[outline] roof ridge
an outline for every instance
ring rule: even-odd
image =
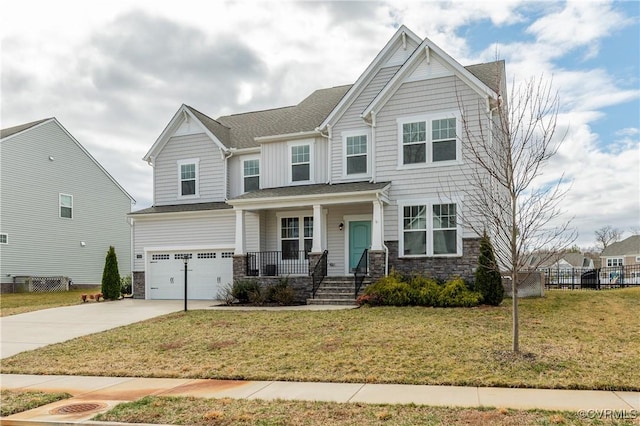
[[[190,109],[194,112],[200,114],[209,119],[224,127],[228,129],[232,129],[216,119],[211,117],[208,115],[189,105],[185,104],[186,107]]]

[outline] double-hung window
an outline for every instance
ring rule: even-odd
[[[460,146],[457,136],[460,131],[459,127],[460,123],[457,115],[453,113],[419,116],[398,119],[399,151],[400,165],[436,164],[460,160]]]
[[[345,167],[347,176],[356,175],[366,175],[368,172],[368,149],[367,134],[354,134],[344,136],[345,152]]]
[[[281,248],[283,260],[295,260],[299,259],[300,247],[304,249],[304,257],[307,258],[312,247],[313,233],[313,216],[305,216],[303,217],[285,217],[281,218]],[[302,224],[302,230],[300,226]]]
[[[303,182],[311,180],[311,145],[307,144],[301,145],[290,145],[290,152],[291,176],[291,182]]]
[[[179,197],[198,197],[198,169],[199,161],[196,159],[189,159],[187,160],[182,160],[178,161],[179,189]]]
[[[623,266],[623,258],[608,258],[607,261],[607,267],[614,267]]]
[[[251,159],[243,161],[243,176],[244,192],[248,192],[258,190],[260,185],[260,172],[259,159]]]
[[[8,234],[6,233],[0,233],[0,244],[8,244]]]
[[[73,196],[68,194],[59,194],[59,216],[62,218],[69,218],[69,219],[73,218]]]
[[[400,241],[400,250],[401,256],[409,257],[414,256],[443,256],[460,255],[461,237],[457,219],[458,210],[456,203],[425,202],[423,203],[401,203],[400,215],[402,234]]]

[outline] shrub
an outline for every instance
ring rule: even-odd
[[[117,258],[114,247],[110,246],[106,256],[102,279],[101,291],[105,299],[115,300],[119,298],[121,293],[121,280],[118,268]]]
[[[250,301],[249,298],[250,293],[260,292],[260,288],[259,284],[256,280],[248,279],[234,281],[233,286],[231,292],[232,296],[236,299],[241,303],[247,303]]]
[[[378,295],[376,294],[361,294],[356,300],[357,305],[360,306],[366,305],[369,306],[378,306],[382,305],[382,301]]]
[[[286,278],[281,278],[277,284],[269,288],[269,300],[283,306],[288,305],[292,305],[295,300],[295,293],[294,289],[290,286],[288,281],[288,277],[284,277]]]
[[[504,289],[502,283],[501,275],[498,268],[493,248],[489,238],[485,232],[480,241],[480,252],[478,260],[478,264],[475,275],[475,289],[482,294],[484,303],[495,306],[500,305],[504,297]]]
[[[254,305],[261,306],[265,304],[268,300],[269,294],[269,288],[262,288],[259,284],[254,288],[249,290],[248,293],[248,302]]]
[[[132,293],[132,277],[131,275],[128,275],[121,277],[121,292],[122,296],[129,295],[133,294]]]
[[[371,285],[367,287],[364,293],[366,295],[374,295],[380,299],[382,305],[403,306],[410,305],[412,301],[411,294],[411,290],[407,282],[401,281],[401,276],[393,271],[387,276],[383,277]]]
[[[457,277],[446,282],[439,295],[437,306],[444,307],[467,307],[476,306],[482,302],[482,295],[477,292],[472,292],[468,290],[463,279]]]
[[[415,275],[410,280],[409,284],[411,291],[412,304],[422,306],[437,306],[442,286],[434,279],[420,275]]]
[[[233,294],[233,285],[229,283],[227,283],[218,293],[216,297],[217,299],[222,301],[225,305],[231,305],[236,299]]]

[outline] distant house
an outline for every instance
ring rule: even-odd
[[[530,256],[529,259],[530,265],[535,265],[539,269],[571,269],[575,268],[594,269],[594,260],[585,254],[572,252],[563,253],[545,254],[538,253]]]
[[[110,245],[115,246],[121,274],[129,274],[131,270],[131,233],[127,215],[134,200],[77,140],[54,117],[0,130],[0,178],[0,280],[3,290],[10,291],[15,277],[30,276],[64,276],[72,279],[74,284],[89,285],[100,283],[106,254]]]
[[[502,96],[506,102],[504,61],[463,66],[427,38],[422,39],[402,25],[353,84],[316,90],[296,105],[211,118],[193,107],[182,104],[144,158],[153,168],[154,202],[150,208],[131,213],[134,229],[134,294],[139,298],[164,299],[183,298],[182,273],[185,256],[190,270],[188,298],[213,299],[232,279],[275,279],[288,276],[302,298],[314,297],[317,280],[309,275],[320,270],[333,288],[338,281],[351,287],[346,293],[353,300],[359,288],[358,273],[373,281],[394,269],[403,273],[419,272],[442,278],[457,274],[472,281],[478,257],[480,236],[461,220],[469,206],[463,191],[469,184],[466,172],[476,166],[461,141],[464,114],[473,117],[485,116],[486,122],[469,130],[479,138],[499,124],[499,116],[491,115]]]
[[[600,255],[602,266],[600,276],[601,282],[613,284],[640,284],[640,235],[634,235],[626,239],[612,244],[606,247]]]

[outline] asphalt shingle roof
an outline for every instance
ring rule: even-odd
[[[496,93],[500,93],[500,82],[506,77],[502,74],[505,67],[505,61],[503,60],[496,61],[487,63],[477,64],[466,66],[464,68],[471,73]]]
[[[17,133],[21,132],[37,125],[51,119],[50,117],[43,119],[20,125],[7,128],[0,130],[0,139],[3,139]]]
[[[611,244],[604,249],[601,254],[602,257],[618,256],[629,255],[636,255],[640,254],[640,235],[636,235],[629,237],[624,240]]]
[[[145,209],[130,213],[131,215],[148,214],[173,213],[180,212],[192,212],[196,211],[219,210],[230,209],[233,207],[225,202],[209,202],[207,203],[186,204],[174,205],[169,205],[153,206]]]
[[[351,183],[327,184],[319,184],[303,185],[273,188],[268,188],[250,192],[244,194],[234,198],[231,200],[247,200],[256,199],[299,196],[306,195],[324,195],[370,191],[381,190],[387,186],[390,182],[379,182],[375,183],[365,182],[355,182]]]

